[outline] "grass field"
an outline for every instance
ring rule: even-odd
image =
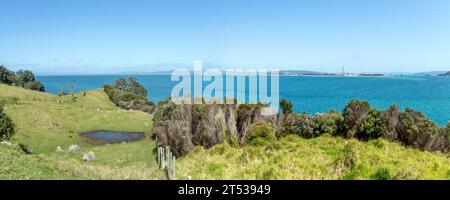
[[[304,139],[295,135],[290,135],[280,139],[275,143],[264,146],[246,146],[242,148],[231,147],[225,143],[206,150],[198,146],[193,152],[177,161],[178,178],[183,179],[190,175],[194,179],[299,179],[303,180],[318,179],[429,179],[450,179],[450,154],[435,153],[425,152],[413,149],[408,149],[400,145],[382,140],[375,140],[367,143],[354,140],[348,140],[327,135],[312,139]]]
[[[75,102],[70,95],[61,97],[53,95],[0,84],[0,100],[4,105],[5,111],[14,120],[17,130],[11,141],[13,146],[0,145],[0,179],[165,179],[165,175],[157,169],[154,151],[155,143],[149,137],[152,130],[152,115],[137,111],[127,111],[116,107],[100,89],[75,94]],[[377,140],[366,143],[355,140],[347,140],[326,135],[313,139],[305,139],[290,134],[267,146],[258,146],[232,147],[224,143],[207,150],[199,147],[189,154],[177,159],[176,171],[178,179],[186,179],[189,175],[194,179],[396,179],[450,179],[450,154],[425,152],[408,148],[382,140]],[[147,138],[137,142],[92,146],[78,134],[95,130],[104,130],[134,132],[144,132]],[[58,145],[65,149],[72,144],[76,144],[82,147],[82,152],[74,154],[54,151]],[[95,151],[96,159],[88,162],[82,161],[82,154],[89,151]],[[33,148],[34,154],[26,155],[17,146],[20,142]]]
[[[38,162],[62,171],[74,173],[74,177],[101,179],[151,179],[164,178],[163,174],[156,170],[153,153],[154,143],[150,138],[152,123],[152,116],[146,113],[138,111],[127,111],[119,108],[109,101],[105,93],[99,89],[75,94],[76,101],[69,95],[60,97],[52,94],[37,92],[0,84],[0,99],[5,105],[5,111],[13,120],[16,125],[16,133],[11,140],[12,143],[22,143],[31,147],[35,155],[23,156],[23,160],[32,163]],[[78,134],[96,130],[105,130],[131,132],[142,132],[146,134],[146,138],[140,141],[121,144],[95,146],[91,145]],[[72,144],[78,144],[84,152],[76,154],[59,153],[55,152],[57,145],[65,149]],[[12,164],[3,162],[0,165],[0,178],[22,178],[25,176],[16,176],[3,170]],[[96,154],[96,160],[89,162],[82,161],[82,153],[93,150]],[[59,176],[51,176],[51,170],[42,176],[29,176],[33,178],[50,178]],[[2,156],[13,155],[14,150],[9,150],[7,155],[1,150]]]

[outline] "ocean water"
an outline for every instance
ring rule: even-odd
[[[354,99],[367,100],[374,107],[380,109],[385,109],[394,104],[398,104],[403,110],[407,107],[420,111],[438,124],[445,126],[450,119],[450,77],[411,77],[407,76],[399,77],[332,77],[310,76],[284,76],[280,78],[280,98],[285,98],[290,100],[294,105],[295,112],[307,112],[313,114],[317,112],[325,112],[331,110],[336,110],[341,111],[349,100]],[[130,77],[127,75],[101,75],[97,76],[39,76],[36,78],[44,83],[47,92],[58,94],[60,88],[68,89],[70,84],[74,84],[75,91],[79,91],[100,88],[104,83],[112,84],[116,78],[123,77]],[[148,97],[151,101],[156,102],[163,100],[169,97],[172,89],[178,82],[174,82],[170,81],[170,76],[166,75],[132,75],[148,89]]]

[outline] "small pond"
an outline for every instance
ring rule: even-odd
[[[142,133],[131,133],[125,132],[105,131],[96,131],[92,132],[84,133],[81,135],[95,142],[104,143],[110,143],[110,144],[114,143],[118,143],[134,141],[144,138],[144,134]]]

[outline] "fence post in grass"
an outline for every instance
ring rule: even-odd
[[[157,161],[158,167],[159,169],[161,165],[160,164],[160,148],[157,146],[156,145],[157,151]]]
[[[176,157],[174,156],[172,156],[172,180],[176,180],[175,169],[176,169],[175,160],[176,162]]]
[[[161,152],[162,150],[161,155],[161,161],[162,165],[161,163],[161,169],[164,170],[166,166],[166,162],[165,158],[164,154],[165,156],[165,150],[162,146],[161,148]]]
[[[167,175],[170,181],[171,179],[172,181],[171,173],[172,167],[171,158],[170,160],[171,153],[169,149],[169,152],[167,156],[167,161],[168,165],[167,170]]]

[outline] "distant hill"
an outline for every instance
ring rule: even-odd
[[[171,75],[172,71],[157,71],[153,72],[141,71],[128,71],[119,73],[121,75]]]
[[[289,76],[293,76],[310,75],[334,75],[336,74],[321,72],[305,70],[282,70],[281,72],[280,70],[280,75]]]
[[[412,74],[410,75],[417,76],[439,76],[439,75],[447,73],[447,71],[431,71],[429,72],[421,72]]]
[[[280,72],[279,70],[279,75],[284,76],[293,76],[312,75],[334,75],[336,74],[321,72],[305,70],[281,70]],[[128,71],[120,73],[120,75],[171,75],[172,71],[157,71],[153,72],[139,71]],[[191,73],[193,73],[192,70]]]
[[[440,74],[439,76],[450,76],[450,71],[448,71],[448,72]]]

